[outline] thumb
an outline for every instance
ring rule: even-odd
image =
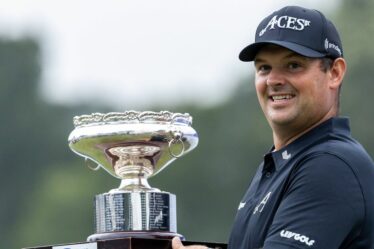
[[[180,249],[184,248],[182,243],[179,237],[174,237],[172,240],[172,248],[175,249]]]

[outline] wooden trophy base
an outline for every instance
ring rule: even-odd
[[[70,244],[58,245],[47,246],[24,248],[25,249],[172,249],[171,244],[171,239],[164,239],[136,238],[128,237],[130,238],[113,239],[103,240],[99,240],[95,242],[86,242]],[[203,245],[209,248],[218,249],[226,249],[228,245],[220,243],[201,242],[183,241],[183,245]]]

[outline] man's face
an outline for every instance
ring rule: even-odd
[[[290,130],[302,132],[315,124],[336,114],[336,102],[337,93],[336,89],[331,89],[329,85],[330,76],[329,72],[323,72],[321,68],[321,61],[299,55],[285,48],[273,45],[268,45],[261,49],[256,56],[255,61],[256,74],[255,81],[255,85],[259,102],[266,117],[269,123],[275,131]]]

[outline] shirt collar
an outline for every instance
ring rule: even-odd
[[[344,117],[334,117],[327,120],[320,124],[301,136],[291,143],[276,152],[273,145],[271,149],[265,156],[266,157],[271,155],[273,159],[275,167],[277,171],[291,159],[306,149],[312,146],[317,143],[330,138],[333,136],[350,136],[349,118]]]

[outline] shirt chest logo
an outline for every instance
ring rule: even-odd
[[[287,150],[285,150],[282,154],[282,158],[285,160],[287,160],[291,158],[291,154],[288,154]]]
[[[238,210],[239,210],[245,207],[246,203],[247,202],[240,202],[239,207],[238,205]]]
[[[268,192],[264,198],[262,200],[255,208],[253,212],[253,214],[260,213],[262,212],[266,204],[269,199],[272,192]]]

